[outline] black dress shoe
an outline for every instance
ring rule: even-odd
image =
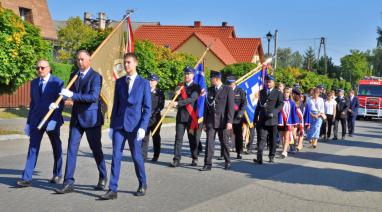
[[[269,158],[269,163],[274,163],[274,158],[272,157]]]
[[[108,200],[117,199],[117,192],[116,192],[109,190],[108,192],[103,195],[102,195],[98,197],[102,200]]]
[[[242,159],[242,156],[241,155],[237,155],[236,159]]]
[[[223,160],[223,158],[224,157],[221,156],[217,157],[217,160]]]
[[[231,163],[229,162],[227,163],[225,163],[224,169],[227,170],[231,169]]]
[[[147,185],[143,185],[145,186],[139,186],[138,190],[137,191],[134,195],[137,196],[144,196],[146,193],[147,189]]]
[[[175,167],[173,168],[178,167],[180,166],[180,162],[178,160],[174,160],[170,165],[170,167]]]
[[[353,134],[349,134],[349,137],[353,137]]]
[[[263,161],[262,160],[254,159],[253,158],[254,163],[259,164],[259,165],[263,164]]]
[[[103,179],[99,179],[98,183],[96,187],[93,188],[96,190],[104,190],[104,187],[105,189],[107,179],[105,178]]]
[[[339,140],[337,139],[339,138],[335,137],[331,140]]]
[[[18,182],[17,180],[17,185],[20,187],[30,187],[32,185],[31,181],[19,180]]]
[[[198,170],[200,171],[211,171],[212,166],[210,165],[205,165],[200,169]]]
[[[158,161],[158,157],[154,157],[150,160],[153,162],[157,162]]]
[[[49,182],[53,184],[59,184],[62,178],[61,176],[53,176],[50,180]]]
[[[194,159],[193,158],[191,165],[192,166],[197,166],[198,160]]]
[[[71,184],[66,184],[68,185],[64,185],[62,189],[55,189],[55,192],[58,194],[64,194],[69,193],[73,191],[73,185]]]

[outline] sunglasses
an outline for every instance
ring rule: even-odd
[[[48,67],[50,66],[42,67],[44,66],[36,66],[36,70],[41,70],[39,69],[44,70]]]

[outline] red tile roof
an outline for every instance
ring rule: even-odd
[[[210,50],[226,65],[227,65],[239,62],[251,62],[254,54],[259,54],[261,61],[263,58],[263,54],[261,44],[261,39],[257,38],[236,38],[235,32],[233,26],[202,26],[196,21],[194,26],[178,26],[146,25],[140,26],[134,33],[134,39],[139,40],[148,40],[158,45],[168,46],[173,52],[177,49],[193,36],[195,36],[207,46],[211,41],[215,41]]]
[[[259,56],[261,61],[263,60],[263,51],[261,47],[261,39],[259,38],[225,38],[227,39],[222,39],[222,41],[228,49],[233,57],[235,58],[237,62],[248,62],[252,61],[254,55],[258,55]]]

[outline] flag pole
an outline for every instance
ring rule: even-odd
[[[112,31],[103,41],[92,54],[90,59],[92,59],[93,55],[95,55],[106,43],[110,40],[112,36],[122,25],[127,19],[127,18],[131,16],[131,14],[135,11],[133,10],[128,10],[126,15],[118,24]],[[102,93],[100,93],[101,100],[104,102],[107,108],[109,107],[106,99]],[[113,71],[114,73],[114,70]]]
[[[152,132],[152,135],[154,135],[161,124],[172,106],[180,94],[180,91],[184,88],[183,84],[176,92],[176,94],[173,98],[172,100],[168,105],[160,120]],[[203,53],[202,55],[194,67],[194,69],[196,69],[198,65],[202,62],[207,53],[210,49],[213,43],[217,39],[213,39],[215,40],[210,43],[209,44],[206,49]]]
[[[251,70],[247,73],[235,81],[235,84],[238,85],[245,81],[246,80],[250,77],[257,73],[263,66],[263,65],[267,65],[267,64],[271,63],[272,59],[273,58],[269,58],[263,63],[258,65],[258,66]]]
[[[37,128],[40,130],[41,130],[43,126],[44,126],[46,122],[54,111],[56,109],[49,109],[49,110],[42,120],[39,124]],[[77,72],[70,81],[66,87],[66,89],[70,89],[70,88],[77,79],[78,77],[78,72]],[[54,104],[58,106],[60,102],[63,98],[63,95],[60,95],[54,103]]]

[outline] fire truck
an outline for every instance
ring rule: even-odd
[[[359,100],[360,106],[358,110],[358,118],[363,118],[372,119],[373,117],[380,118],[382,117],[382,79],[379,77],[369,76],[371,77],[366,77],[362,80],[359,81],[358,94],[357,96]]]

